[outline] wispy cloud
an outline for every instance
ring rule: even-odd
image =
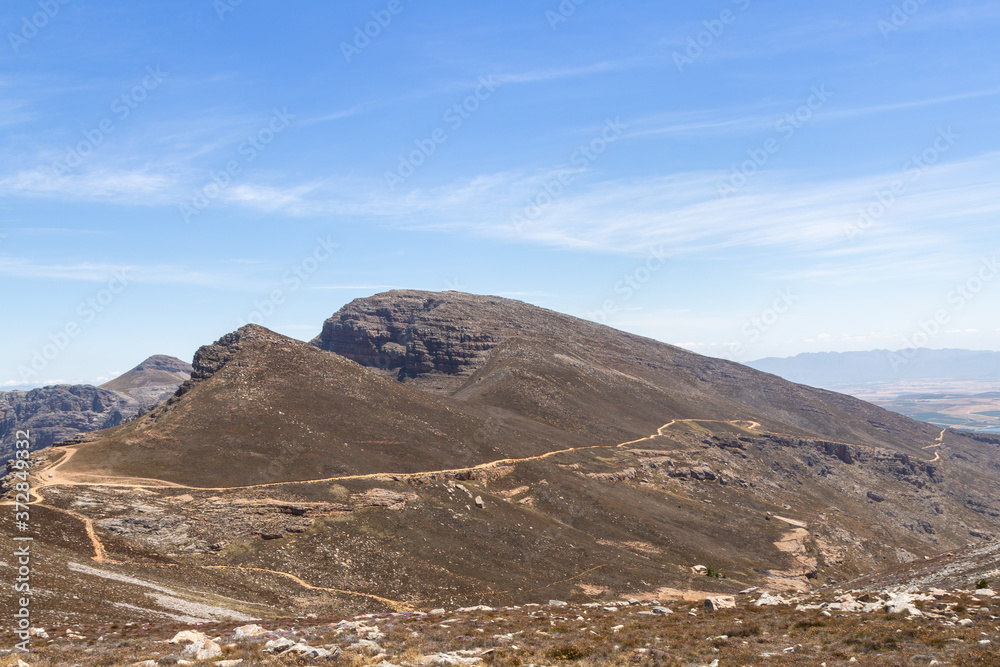
[[[641,61],[635,59],[628,60],[614,60],[604,61],[582,66],[559,68],[552,68],[531,70],[515,73],[497,74],[494,78],[502,84],[513,83],[533,83],[546,82],[558,79],[571,78],[620,70],[637,64]]]
[[[226,289],[239,289],[251,291],[261,287],[243,281],[239,276],[213,273],[185,266],[169,265],[140,265],[86,262],[60,264],[39,262],[30,259],[0,256],[0,277],[63,280],[104,284],[118,276],[124,276],[126,284],[140,283],[199,286],[210,286]]]
[[[874,193],[888,186],[899,174],[874,174],[852,179],[828,181],[804,181],[800,175],[773,171],[728,199],[720,198],[717,187],[724,174],[704,171],[636,179],[595,180],[590,173],[540,210],[540,214],[519,229],[511,219],[557,172],[504,172],[480,176],[443,187],[413,190],[398,197],[389,197],[371,183],[369,188],[331,193],[329,183],[276,190],[265,201],[269,211],[279,204],[284,211],[350,215],[390,227],[466,233],[566,248],[638,254],[661,245],[672,252],[697,255],[725,249],[782,248],[830,262],[809,269],[817,275],[843,273],[852,265],[874,271],[887,270],[893,261],[914,262],[913,269],[939,251],[943,261],[956,261],[957,239],[1000,214],[1000,200],[995,195],[995,184],[1000,177],[1000,153],[993,153],[931,168],[861,238],[852,242],[844,230],[857,221],[859,212],[871,203]],[[260,197],[241,199],[242,205],[257,206]],[[921,253],[925,260],[911,259]]]
[[[360,285],[324,285],[311,287],[311,289],[322,290],[347,290],[351,291],[358,290],[362,291],[373,290],[388,290],[401,289],[397,286],[391,285],[368,285],[362,284]]]

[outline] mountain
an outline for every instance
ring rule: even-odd
[[[129,396],[144,404],[154,405],[168,398],[175,393],[179,385],[190,378],[193,369],[192,365],[167,355],[154,355],[145,360],[131,370],[100,386],[101,388],[115,391]]]
[[[613,438],[635,437],[652,432],[665,417],[761,421],[768,429],[876,444],[918,454],[919,443],[938,434],[933,429],[847,396],[796,385],[734,363],[702,356],[683,349],[512,300],[449,292],[441,294],[398,290],[351,302],[327,321],[313,344],[413,386],[468,402],[500,407],[556,427]]]
[[[41,449],[78,434],[117,426],[170,397],[190,375],[191,366],[175,358],[163,355],[156,355],[146,360],[130,371],[99,387],[88,385],[58,385],[25,391],[0,392],[0,460],[6,461],[14,452],[14,429],[31,429],[34,449]]]
[[[307,344],[250,324],[197,351],[191,377],[170,400],[130,422],[39,452],[30,480],[38,499],[31,516],[40,527],[33,548],[53,600],[72,601],[55,612],[42,604],[34,617],[70,625],[115,614],[136,622],[198,611],[211,617],[284,617],[476,604],[520,604],[557,598],[580,602],[628,599],[665,600],[757,588],[808,590],[975,543],[990,544],[1000,532],[1000,439],[933,428],[848,396],[795,384],[768,374],[519,302],[468,294],[395,291],[351,302],[325,322],[319,338]],[[0,549],[13,547],[12,515],[0,512]]]
[[[854,387],[868,383],[896,383],[907,380],[970,381],[1000,382],[1000,352],[953,349],[920,349],[898,351],[880,350],[861,352],[839,352],[805,353],[786,358],[766,358],[746,363],[750,367],[780,376],[794,382],[827,388]]]

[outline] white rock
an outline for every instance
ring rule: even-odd
[[[456,613],[463,612],[490,612],[494,611],[494,608],[484,605],[480,605],[476,606],[468,607],[456,609]]]
[[[29,630],[29,636],[38,637],[44,639],[49,637],[45,629],[44,628],[30,627]]]
[[[277,638],[279,639],[269,640],[264,646],[264,650],[270,652],[282,652],[295,644],[296,643],[287,638]]]
[[[696,565],[691,568],[694,573],[704,575],[702,574],[707,574],[708,570],[707,566],[701,565]]]
[[[787,604],[786,600],[780,596],[764,592],[758,600],[753,604],[756,606],[775,606]]]
[[[206,638],[187,646],[179,655],[183,658],[187,658],[199,661],[209,660],[221,654],[221,649],[220,645],[210,639]]]
[[[568,603],[564,601],[558,600],[554,600],[554,599],[549,601],[549,606],[560,607],[568,606],[567,605]]]
[[[885,610],[889,613],[897,614],[906,613],[912,616],[923,616],[922,612],[913,605],[914,596],[905,593],[894,596],[885,603]]]
[[[301,657],[322,659],[332,657],[339,655],[339,649],[336,650],[336,653],[326,649],[314,647],[300,643],[296,643],[289,647],[281,655],[296,655]]]
[[[190,630],[186,630],[177,633],[173,638],[167,641],[167,643],[174,644],[190,644],[202,641],[206,639],[206,635],[198,631]]]
[[[973,620],[966,618],[958,621],[957,624],[964,627],[968,626],[973,624]]]
[[[996,592],[991,589],[979,589],[974,592],[974,595],[983,597],[987,597],[992,598],[996,596]]]
[[[736,609],[736,601],[734,596],[715,596],[713,597],[706,598],[705,605],[706,610],[731,609]]]
[[[239,627],[234,630],[234,638],[241,639],[259,636],[265,634],[266,632],[261,626],[254,624],[250,624]]]
[[[215,662],[212,667],[236,667],[245,661],[242,659],[234,659],[230,660],[226,660]]]
[[[482,659],[478,657],[467,657],[459,655],[457,651],[450,653],[438,653],[420,657],[416,659],[417,664],[434,666],[435,665],[468,665],[481,663]]]

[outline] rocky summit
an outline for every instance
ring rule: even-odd
[[[283,659],[291,651],[305,661],[355,655],[360,664],[550,663],[562,659],[644,660],[651,664],[708,664],[729,654],[754,665],[763,654],[814,659],[827,634],[886,613],[935,621],[934,633],[904,638],[918,655],[945,622],[964,643],[972,637],[961,622],[974,593],[934,599],[931,587],[967,592],[996,578],[995,547],[1000,530],[1000,439],[933,427],[844,395],[790,383],[779,377],[515,301],[456,293],[398,291],[352,302],[331,317],[311,344],[250,324],[198,350],[190,379],[166,402],[130,422],[37,453],[31,475],[35,548],[46,584],[37,594],[38,622],[54,628],[116,622],[211,624],[193,650],[232,660]],[[340,620],[288,629],[280,619],[336,617],[354,623],[391,613],[392,647],[371,636],[329,629]],[[246,647],[228,632],[253,621],[267,630]],[[726,623],[681,627],[675,619],[701,618],[709,612]],[[930,578],[926,563],[952,563],[948,580]],[[711,633],[690,648],[674,632]],[[410,645],[403,637],[431,631],[439,639]],[[989,618],[992,605],[978,604],[973,624]],[[960,654],[937,648],[926,653],[947,661]],[[135,661],[174,656],[173,646]],[[18,481],[14,471],[4,480],[10,498]],[[861,660],[857,645],[836,649]],[[665,626],[663,609],[682,610]],[[919,589],[933,598],[902,598]],[[958,567],[963,553],[976,565]],[[759,628],[740,635],[740,623]]]

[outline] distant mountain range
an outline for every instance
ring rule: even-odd
[[[793,382],[817,387],[832,388],[854,387],[872,383],[895,383],[908,380],[931,380],[1000,382],[1000,352],[953,349],[921,349],[899,351],[879,350],[859,352],[839,352],[805,353],[786,358],[764,358],[745,364],[752,368],[777,375]]]
[[[181,383],[189,378],[193,366],[176,358],[164,355],[155,355],[145,360],[133,369],[113,380],[98,387],[90,385],[56,385],[25,391],[0,392],[0,461],[6,460],[13,452],[15,429],[31,429],[33,449],[40,449],[79,434],[115,426],[135,417],[174,394]]]

